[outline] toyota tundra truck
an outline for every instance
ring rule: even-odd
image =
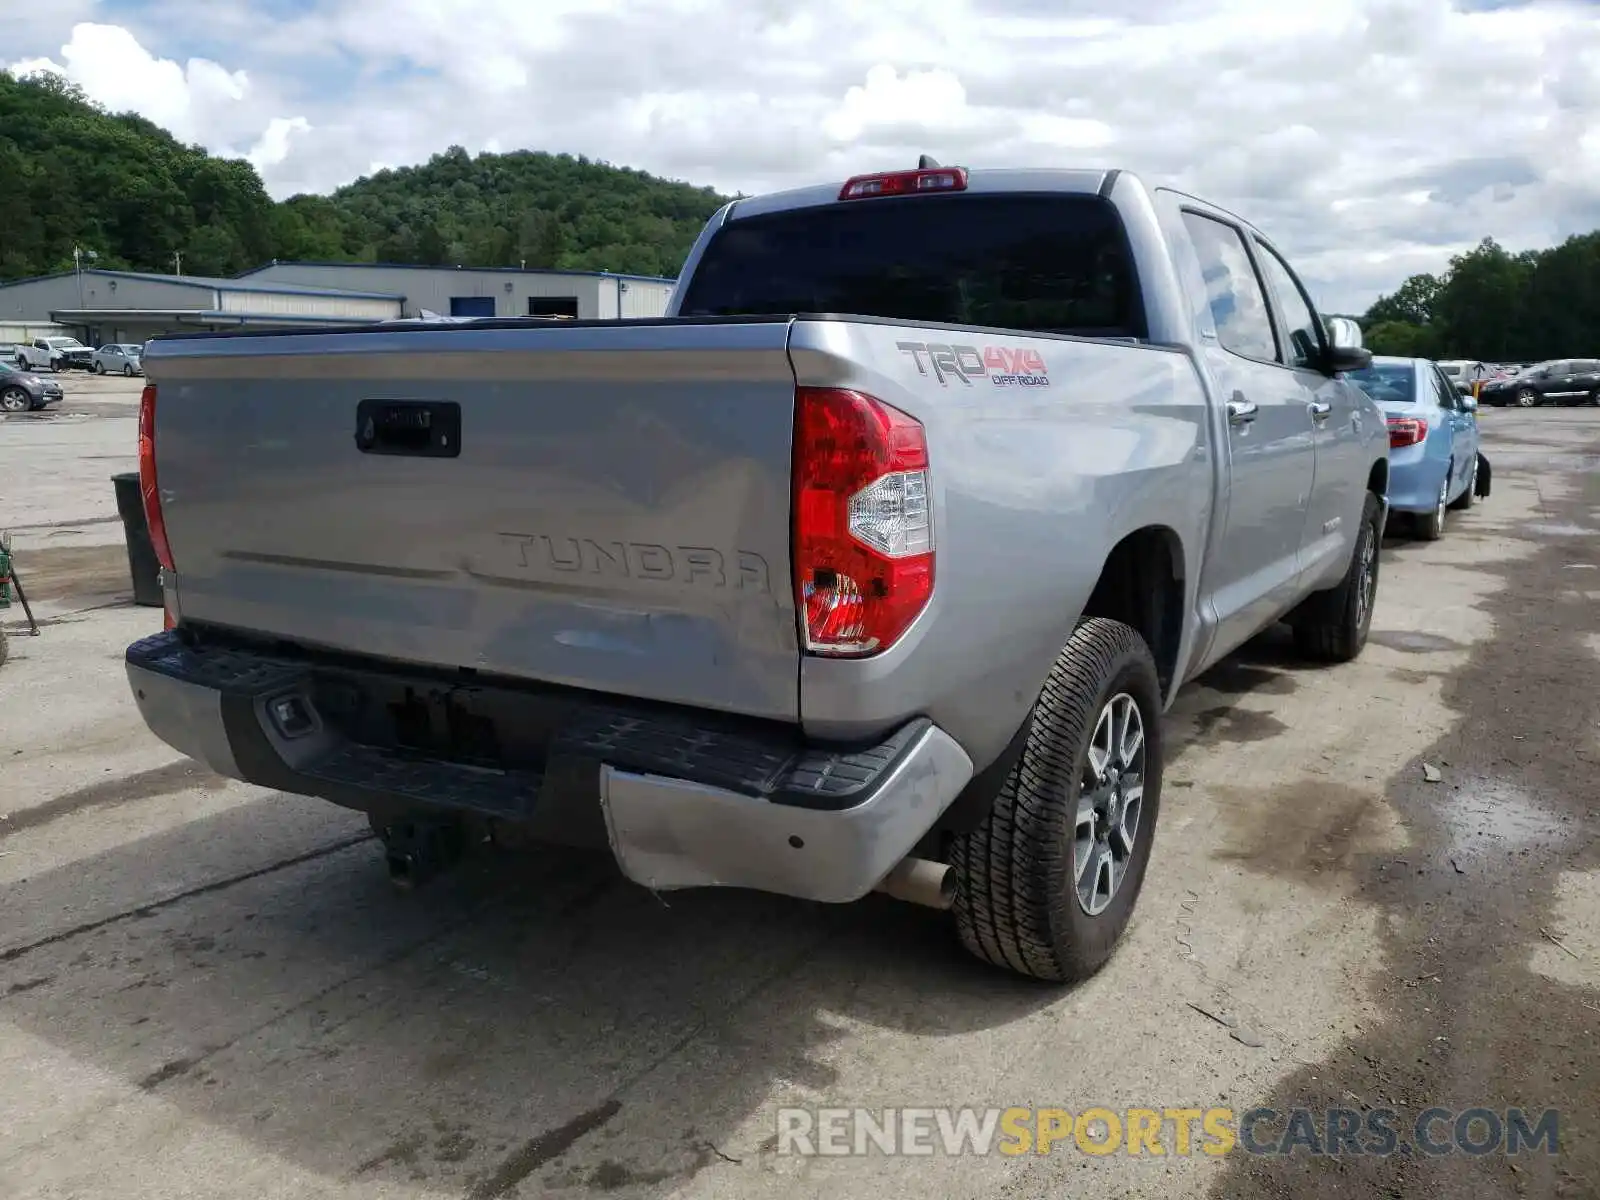
[[[625,877],[646,888],[737,887],[838,904],[878,891],[947,910],[964,946],[990,963],[1051,982],[1085,979],[1109,958],[1141,891],[1161,805],[1164,712],[1183,683],[1268,626],[1286,620],[1308,660],[1347,661],[1361,653],[1372,617],[1388,483],[1387,424],[1369,397],[1341,375],[1370,361],[1353,322],[1324,318],[1268,237],[1227,211],[1120,171],[966,169],[923,166],[727,203],[692,246],[665,319],[560,322],[514,319],[168,336],[149,345],[138,433],[141,485],[164,588],[167,629],[128,648],[127,675],[145,721],[168,744],[224,775],[365,812],[398,882],[416,883],[471,845],[543,842],[608,850]]]

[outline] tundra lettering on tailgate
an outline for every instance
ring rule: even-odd
[[[943,386],[953,377],[969,387],[976,380],[985,380],[996,386],[1048,387],[1049,381],[1047,367],[1040,353],[1032,349],[989,345],[977,346],[901,341],[896,343],[897,349],[911,357],[921,375],[931,372]]]
[[[498,536],[509,551],[507,564],[519,574],[574,573],[679,583],[710,588],[729,587],[745,591],[770,592],[770,573],[765,558],[751,551],[737,550],[727,554],[717,548],[676,546],[502,531]]]

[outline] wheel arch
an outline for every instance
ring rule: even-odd
[[[1167,525],[1147,525],[1125,535],[1109,552],[1081,616],[1114,619],[1130,626],[1142,635],[1153,656],[1164,697],[1174,688],[1184,628],[1183,615],[1186,576],[1183,543],[1178,533]]]
[[[1127,533],[1109,551],[1087,602],[1067,627],[1068,637],[1080,618],[1101,617],[1121,622],[1140,632],[1153,656],[1163,699],[1169,698],[1177,683],[1178,664],[1184,635],[1185,559],[1181,536],[1168,525],[1147,525]],[[1000,756],[976,774],[933,829],[921,852],[931,853],[945,834],[973,829],[987,816],[1003,783],[1022,754],[1032,727],[1032,707]]]

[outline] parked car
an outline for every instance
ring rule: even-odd
[[[95,350],[92,357],[92,368],[95,373],[103,375],[113,373],[131,377],[142,374],[142,346],[135,344],[118,344],[114,343],[102,346]]]
[[[656,890],[721,885],[845,903],[876,889],[953,912],[961,941],[985,961],[1048,980],[1083,979],[1110,957],[1141,889],[1161,803],[1164,711],[1181,684],[1274,622],[1287,619],[1308,658],[1344,662],[1362,653],[1373,612],[1390,474],[1382,411],[1342,374],[1371,362],[1353,321],[1321,318],[1291,267],[1261,232],[1221,208],[1118,172],[923,168],[730,202],[714,215],[690,253],[666,320],[526,321],[161,338],[146,347],[139,462],[171,628],[128,648],[128,679],[146,723],[169,744],[222,773],[367,812],[398,882],[417,883],[469,844],[531,837],[609,847],[627,878]]]
[[[1493,375],[1493,370],[1482,362],[1463,360],[1440,360],[1437,365],[1458,392],[1464,395],[1472,395],[1474,386],[1487,382]]]
[[[18,347],[16,365],[23,370],[48,370],[54,372],[69,369],[89,369],[93,351],[75,338],[62,336],[35,339]]]
[[[1348,377],[1366,390],[1384,412],[1389,433],[1390,453],[1389,503],[1392,511],[1409,514],[1417,532],[1424,540],[1437,540],[1443,533],[1448,509],[1468,510],[1478,496],[1489,494],[1489,471],[1481,451],[1474,397],[1460,395],[1453,381],[1436,365],[1425,359],[1383,356]]]
[[[15,413],[39,409],[63,399],[63,390],[60,384],[4,363],[0,363],[0,411]]]
[[[1514,405],[1525,408],[1548,404],[1583,404],[1600,405],[1600,360],[1587,359],[1550,360],[1529,367],[1512,378],[1490,382],[1481,390],[1479,398],[1483,403],[1498,406]]]

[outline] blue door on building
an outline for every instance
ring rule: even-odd
[[[491,296],[457,296],[450,298],[450,316],[455,317],[495,317],[495,298]]]

